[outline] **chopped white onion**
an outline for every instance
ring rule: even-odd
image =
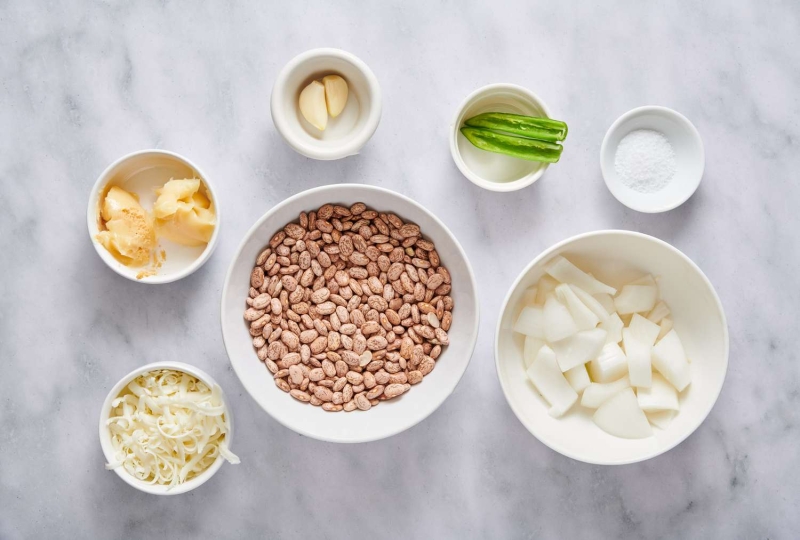
[[[651,424],[663,430],[666,430],[674,418],[677,414],[677,411],[669,410],[665,410],[661,411],[654,411],[645,413]]]
[[[526,369],[531,365],[538,354],[540,349],[547,344],[541,339],[530,336],[526,336],[524,344],[523,352],[524,364]]]
[[[605,343],[606,333],[603,329],[592,329],[578,332],[569,337],[559,341],[554,342],[551,346],[555,352],[558,364],[562,371],[566,371],[576,366],[584,364],[598,355]]]
[[[636,396],[631,388],[626,388],[600,406],[595,413],[593,417],[594,422],[602,429],[608,433],[615,436],[628,439],[639,439],[652,436],[652,429],[644,413],[639,406]]]
[[[588,370],[593,382],[604,383],[615,381],[628,374],[628,362],[625,354],[617,343],[606,343],[597,357],[588,363]]]
[[[616,312],[616,309],[613,298],[610,294],[601,293],[592,295],[605,310],[610,314]]]
[[[548,347],[544,345],[540,350],[533,363],[527,371],[528,376],[538,391],[550,405],[549,414],[556,418],[560,417],[572,407],[579,397],[567,381],[557,364],[555,353]]]
[[[536,305],[542,305],[545,303],[547,296],[554,292],[556,288],[560,283],[550,276],[545,274],[537,284],[537,290]]]
[[[596,315],[600,323],[606,321],[610,314],[603,305],[603,304],[594,297],[582,289],[574,285],[569,285],[572,290],[581,301],[584,304]]]
[[[594,329],[600,321],[598,317],[581,301],[568,284],[561,284],[554,290],[557,297],[568,309],[579,330],[587,330]]]
[[[634,314],[628,328],[623,329],[623,342],[627,356],[629,376],[633,387],[650,387],[652,379],[651,351],[660,330],[659,326],[638,314]]]
[[[664,336],[652,349],[652,358],[653,366],[680,392],[684,390],[691,382],[691,372],[682,343],[675,330],[673,329]]]
[[[660,323],[664,318],[670,315],[670,311],[666,304],[662,301],[659,301],[655,306],[651,312],[647,315],[647,319],[656,324]]]
[[[564,339],[576,333],[578,329],[568,309],[551,293],[546,299],[543,312],[546,340],[551,343]]]
[[[606,330],[607,334],[606,343],[619,343],[622,339],[622,331],[624,327],[624,324],[617,313],[612,313],[605,322],[600,324],[599,328]]]
[[[627,376],[616,381],[608,383],[598,383],[592,382],[584,391],[582,396],[581,405],[587,408],[596,408],[609,399],[621,391],[626,388],[630,388],[630,382]]]
[[[564,376],[575,391],[579,394],[585,390],[591,383],[585,364],[581,364],[564,372]]]
[[[673,327],[673,321],[669,318],[663,318],[660,324],[660,330],[659,334],[657,338],[657,342],[661,340]]]
[[[649,388],[637,388],[637,397],[639,404],[643,411],[648,412],[663,410],[670,410],[679,411],[679,406],[678,395],[674,387],[669,384],[660,374],[654,373],[652,380],[652,386]]]
[[[658,287],[649,285],[625,285],[619,294],[614,299],[616,310],[620,315],[630,314],[635,313],[650,312],[655,305],[658,295]]]
[[[537,304],[538,287],[534,286],[527,289],[523,292],[522,300],[521,301],[523,306],[529,306]]]
[[[543,312],[543,308],[536,306],[527,306],[522,309],[513,328],[513,331],[542,339],[545,335]]]
[[[545,270],[550,275],[560,282],[577,286],[591,294],[607,293],[608,294],[616,294],[616,289],[602,283],[593,277],[581,270],[562,256],[557,256],[549,262]]]

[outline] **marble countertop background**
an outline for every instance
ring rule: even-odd
[[[401,538],[796,538],[800,529],[800,358],[798,354],[800,154],[800,4],[791,1],[623,2],[562,3],[541,1],[477,2],[436,1],[362,2],[0,1],[0,538]],[[280,200],[307,188],[343,181],[385,186],[414,198],[441,217],[463,243],[481,285],[482,325],[471,365],[453,396],[425,422],[395,437],[369,444],[341,446],[304,438],[275,423],[246,393],[228,363],[219,329],[218,312],[223,275],[241,237],[257,218]],[[504,293],[527,262],[551,244],[578,233],[605,228],[631,229],[657,236],[684,251],[708,274],[727,309],[731,340],[730,366],[724,390],[706,422],[683,444],[656,459],[630,466],[602,467],[578,463],[548,450],[525,430],[505,402],[493,368],[493,330]],[[210,372],[226,388],[237,417],[239,466],[225,466],[208,484],[186,496],[159,498],[139,493],[104,468],[95,422],[109,387],[135,366],[161,359],[185,360]],[[203,270],[180,282],[152,289],[120,278],[100,261],[89,242],[84,215],[90,187],[106,165],[127,152],[149,147],[174,150],[196,160],[215,181],[226,216],[219,249]],[[316,162],[297,155],[281,140],[270,119],[268,100],[276,73],[293,55],[323,45],[352,51],[372,67],[384,90],[383,115],[378,131],[360,155],[337,162]],[[462,177],[450,158],[446,131],[458,104],[473,89],[492,82],[513,82],[534,90],[571,129],[563,160],[534,185],[513,195],[485,192]],[[658,216],[624,209],[606,190],[599,171],[598,152],[605,131],[620,113],[649,103],[681,110],[698,128],[706,146],[706,173],[698,192],[681,208]]]

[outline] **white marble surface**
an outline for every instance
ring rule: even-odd
[[[800,528],[798,315],[800,118],[800,6],[796,2],[722,1],[695,3],[427,2],[54,2],[8,0],[0,3],[0,355],[0,538],[276,538],[398,538],[794,538]],[[241,237],[258,216],[280,200],[303,189],[341,181],[381,185],[413,197],[441,217],[463,243],[481,283],[482,325],[473,361],[455,394],[424,423],[388,440],[353,447],[322,443],[294,434],[270,419],[244,391],[228,362],[219,332],[218,309],[224,272]],[[658,458],[633,466],[597,467],[574,462],[545,448],[522,427],[506,404],[495,375],[492,352],[493,332],[502,297],[521,268],[542,249],[575,233],[610,227],[638,230],[665,239],[692,257],[713,281],[728,313],[731,338],[730,369],[721,397],[705,424],[681,446]],[[104,467],[95,427],[100,405],[110,387],[132,367],[159,359],[183,359],[211,372],[231,395],[239,429],[234,448],[244,463],[225,467],[204,487],[186,496],[157,498],[134,491]],[[126,152],[148,147],[171,149],[195,159],[215,180],[226,215],[221,243],[211,262],[188,280],[154,289],[123,280],[104,266],[89,243],[84,216],[89,189],[104,166]],[[295,54],[317,46],[336,46],[357,54],[371,66],[384,88],[384,111],[380,128],[361,155],[337,162],[311,162],[284,145],[269,119],[268,98],[277,71]],[[458,104],[472,89],[491,82],[515,82],[534,90],[571,129],[562,161],[533,186],[513,195],[484,192],[460,176],[449,155],[446,130]],[[608,193],[599,174],[598,153],[605,130],[619,114],[645,103],[677,108],[696,124],[706,144],[706,175],[691,201],[664,216],[627,211]]]

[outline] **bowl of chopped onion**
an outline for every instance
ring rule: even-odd
[[[236,465],[240,459],[229,450],[233,433],[233,420],[222,389],[210,375],[195,367],[179,362],[156,362],[138,368],[121,379],[110,391],[101,410],[99,426],[100,441],[106,460],[106,468],[113,471],[128,484],[144,492],[159,495],[173,495],[188,492],[202,485],[216,473],[225,461]]]
[[[673,448],[694,432],[711,412],[723,385],[728,365],[729,339],[724,309],[710,281],[686,255],[660,239],[632,231],[608,230],[574,236],[544,251],[521,272],[505,299],[496,331],[495,348],[496,369],[505,396],[516,416],[535,437],[558,453],[586,463],[609,465],[632,463],[650,459]]]

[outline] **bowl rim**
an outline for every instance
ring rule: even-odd
[[[623,465],[641,462],[654,458],[671,450],[685,440],[696,431],[708,416],[716,403],[724,385],[727,375],[729,360],[729,330],[724,309],[717,293],[709,279],[697,265],[679,249],[660,239],[640,232],[618,229],[605,229],[578,234],[556,243],[543,251],[524,267],[509,289],[502,303],[495,330],[494,350],[496,374],[501,386],[505,399],[519,421],[541,443],[560,454],[580,462],[596,465]],[[672,444],[634,459],[613,461],[586,459],[541,438],[523,419],[522,411],[509,399],[509,391],[501,375],[499,344],[502,327],[502,321],[512,295],[522,280],[535,266],[561,248],[576,241],[606,235],[631,236],[651,241],[673,252],[689,264],[699,275],[710,291],[722,323],[724,343],[724,366],[721,383],[707,409],[698,418],[695,424],[681,437]]]
[[[219,386],[229,426],[226,436],[227,443],[229,448],[233,445],[234,425],[233,413],[226,395],[224,391],[214,378],[204,371],[196,367],[182,362],[166,361],[158,361],[138,367],[123,377],[112,387],[104,401],[100,412],[99,427],[99,439],[106,463],[110,463],[113,459],[109,429],[105,423],[110,414],[112,402],[129,382],[141,374],[160,369],[171,369],[185,372],[199,379],[210,387]],[[204,471],[197,476],[168,490],[168,486],[152,484],[148,484],[133,477],[122,467],[118,467],[112,470],[128,484],[145,493],[163,496],[177,495],[191,491],[206,483],[221,467],[225,459],[222,455],[218,455],[214,462]]]
[[[375,132],[380,122],[382,111],[382,98],[380,86],[376,76],[364,61],[353,54],[343,50],[334,48],[316,48],[301,53],[293,58],[281,69],[273,85],[270,101],[270,111],[274,125],[286,143],[297,152],[306,157],[319,160],[335,160],[357,154],[366,144]],[[342,142],[325,147],[313,146],[296,137],[290,128],[287,113],[280,104],[281,97],[287,92],[287,81],[290,75],[303,64],[312,58],[329,57],[345,61],[357,69],[365,78],[370,99],[370,107],[367,118],[361,130],[353,134]]]
[[[409,197],[392,190],[377,186],[352,184],[337,184],[321,186],[302,191],[282,201],[271,208],[257,220],[244,235],[231,260],[223,283],[220,307],[220,326],[223,342],[229,361],[241,383],[249,395],[270,417],[291,431],[316,440],[337,443],[363,443],[386,439],[411,428],[425,420],[442,405],[453,392],[463,377],[472,359],[480,330],[480,304],[474,272],[465,251],[455,236],[439,218],[426,208]],[[441,399],[434,403],[427,412],[413,422],[402,424],[397,428],[375,436],[369,436],[353,439],[320,436],[296,426],[290,425],[274,415],[256,398],[251,388],[252,383],[239,370],[231,355],[225,330],[225,309],[235,264],[241,256],[245,246],[249,240],[262,225],[281,209],[291,205],[314,193],[330,191],[334,193],[339,190],[353,188],[375,192],[402,199],[430,217],[453,242],[463,260],[469,279],[470,292],[475,300],[475,310],[472,322],[471,341],[467,347],[468,353],[461,369],[454,381],[446,390]]]
[[[692,122],[682,114],[670,108],[656,105],[646,105],[629,110],[616,119],[608,129],[601,144],[600,153],[600,166],[605,185],[615,198],[623,205],[633,210],[644,213],[660,213],[672,210],[683,204],[695,193],[701,182],[705,167],[705,154],[703,142],[699,132]],[[685,195],[672,204],[655,207],[650,207],[627,201],[622,193],[609,179],[610,174],[605,165],[604,157],[613,149],[608,148],[611,135],[616,132],[627,122],[632,118],[649,113],[659,114],[671,118],[686,128],[687,132],[695,147],[699,150],[701,165],[696,180],[686,184],[687,188]]]
[[[217,247],[222,221],[221,217],[222,213],[220,201],[211,181],[205,173],[197,164],[185,157],[175,152],[159,149],[142,149],[125,154],[108,165],[98,177],[90,191],[87,212],[87,224],[90,240],[97,253],[106,265],[119,275],[133,282],[151,285],[171,283],[184,278],[195,272],[207,262]],[[215,206],[216,224],[211,238],[202,253],[190,264],[180,271],[162,275],[157,274],[140,279],[136,279],[135,275],[127,273],[122,270],[123,265],[112,256],[97,240],[95,236],[99,231],[97,225],[99,194],[109,182],[112,171],[128,160],[148,154],[154,154],[175,159],[182,162],[189,167],[196,171],[212,198]]]
[[[466,178],[479,187],[496,192],[513,192],[529,186],[543,176],[550,164],[545,162],[538,170],[511,182],[491,182],[473,172],[465,163],[458,147],[458,136],[463,113],[472,101],[479,97],[503,91],[514,93],[527,100],[543,110],[548,118],[552,118],[552,114],[544,101],[531,91],[524,87],[510,83],[492,83],[478,88],[470,93],[459,105],[451,122],[449,132],[449,142],[451,155],[457,167]]]

